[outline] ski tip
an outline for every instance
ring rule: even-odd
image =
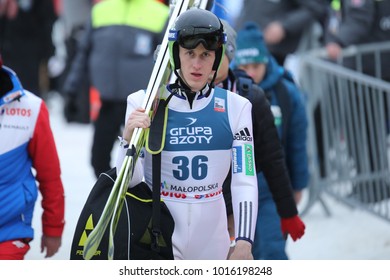
[[[97,250],[97,246],[94,246],[92,240],[89,238],[88,237],[84,245],[83,254],[83,258],[86,260],[91,260],[94,255],[95,254]]]
[[[109,249],[108,254],[108,260],[113,260],[114,258],[114,248],[112,245]]]
[[[95,251],[91,250],[86,250],[84,247],[83,256],[84,260],[91,260],[95,253]]]

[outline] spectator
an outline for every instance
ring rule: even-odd
[[[281,0],[277,1],[263,0],[244,0],[241,16],[237,20],[237,28],[243,28],[245,21],[253,21],[257,23],[263,32],[265,41],[268,49],[279,64],[283,66],[287,55],[295,53],[298,48],[300,43],[304,36],[312,36],[310,32],[312,27],[313,23],[323,21],[326,16],[327,0]]]
[[[5,64],[16,71],[23,85],[36,95],[43,96],[48,88],[49,78],[47,74],[47,61],[54,53],[54,48],[52,40],[52,31],[53,25],[57,18],[57,15],[52,0],[32,0],[28,1],[6,0],[0,2],[0,46]]]
[[[65,0],[62,5],[62,11],[58,25],[62,32],[58,32],[61,36],[58,42],[57,50],[61,50],[56,57],[55,64],[48,64],[54,68],[59,69],[55,79],[56,83],[57,91],[62,94],[65,100],[64,113],[65,117],[68,122],[74,122],[87,124],[95,120],[100,108],[98,95],[94,95],[94,91],[90,86],[89,78],[86,78],[78,84],[77,92],[72,93],[77,96],[71,98],[62,91],[65,81],[77,52],[77,45],[82,40],[86,27],[91,16],[92,5],[99,1],[85,0]]]
[[[286,163],[292,186],[296,203],[301,200],[302,190],[307,187],[308,181],[307,140],[307,131],[308,123],[303,95],[299,88],[295,85],[290,75],[283,67],[279,66],[267,48],[261,32],[257,24],[249,21],[237,34],[237,48],[234,62],[236,67],[245,71],[264,91],[270,101],[272,111],[274,115],[276,126],[283,146]],[[257,175],[259,190],[259,212],[263,214],[258,217],[253,253],[255,259],[287,259],[288,257],[285,251],[285,240],[280,227],[280,220],[271,194],[263,173]]]
[[[94,124],[95,128],[93,139],[91,163],[96,177],[111,168],[111,152],[121,128],[126,108],[124,102],[128,94],[140,88],[146,88],[148,83],[153,66],[153,52],[162,39],[169,13],[167,6],[155,0],[105,0],[93,5],[91,18],[72,64],[70,71],[66,79],[63,92],[75,101],[78,90],[88,78],[90,83],[99,93],[101,101],[101,106],[99,114]],[[73,102],[69,102],[71,107]]]
[[[379,42],[390,41],[390,1],[347,1],[339,0],[333,2],[332,8],[332,12],[330,16],[325,39],[326,45],[326,50],[329,58],[334,61],[341,58],[342,49],[349,46]],[[366,56],[363,62],[363,72],[372,76],[376,76],[375,71],[374,58],[372,54],[370,57]],[[390,56],[388,55],[381,58],[382,77],[377,77],[390,81],[390,76],[389,71],[384,71],[390,67]],[[352,68],[356,70],[356,66],[350,61],[346,61],[345,66]]]
[[[48,111],[43,100],[24,88],[16,75],[10,68],[3,66],[0,57],[0,116],[1,120],[0,133],[0,254],[0,260],[22,260],[30,248],[29,243],[34,237],[34,231],[31,224],[35,205],[38,196],[36,180],[42,197],[42,205],[43,209],[42,222],[43,233],[41,240],[41,252],[46,251],[45,257],[50,257],[56,254],[61,245],[61,238],[64,226],[64,191],[60,175],[60,164],[52,132],[50,127]]]

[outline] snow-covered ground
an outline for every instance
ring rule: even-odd
[[[287,248],[290,258],[296,260],[390,260],[390,222],[385,221],[361,210],[349,208],[329,197],[323,196],[325,201],[331,212],[331,216],[327,216],[319,203],[315,204],[303,218],[306,225],[306,233],[303,238],[296,242],[289,240]],[[65,260],[69,259],[69,254],[75,226],[79,214],[95,180],[89,161],[93,129],[92,125],[72,124],[66,123],[62,113],[62,98],[55,94],[48,102],[49,109],[51,114],[51,122],[55,137],[62,167],[62,177],[64,185],[66,198],[66,225],[61,249],[55,256],[49,259]],[[31,245],[31,249],[26,258],[30,260],[44,259],[44,255],[40,251],[40,243],[41,229],[40,218],[42,211],[38,200],[36,207],[33,223],[35,228],[35,239]]]

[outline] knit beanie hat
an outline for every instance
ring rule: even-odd
[[[235,55],[235,63],[237,66],[242,65],[254,63],[268,63],[269,57],[269,52],[267,48],[264,40],[263,35],[259,27],[256,23],[252,22],[247,22],[244,27],[244,28],[238,31],[236,41],[237,47]]]
[[[236,38],[237,34],[236,32],[226,20],[222,19],[220,19],[223,25],[224,29],[224,31],[227,36],[226,48],[225,53],[227,56],[230,62],[234,59],[236,48]]]

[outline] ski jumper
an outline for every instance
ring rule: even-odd
[[[201,92],[197,92],[191,107],[185,96],[179,89],[175,92],[168,105],[169,110],[164,150],[162,151],[161,178],[161,196],[168,207],[175,222],[175,228],[172,238],[174,259],[226,259],[229,251],[230,240],[227,228],[226,208],[222,193],[222,186],[227,174],[232,170],[232,195],[235,224],[236,240],[253,241],[257,212],[257,182],[254,158],[251,110],[251,103],[246,99],[238,95],[220,88],[213,89],[207,98],[206,94],[208,86]],[[129,187],[135,186],[143,179],[151,188],[152,184],[152,156],[144,150],[143,154],[137,162],[133,178]],[[127,100],[126,121],[132,111],[139,107],[146,93],[142,90],[130,95]],[[119,171],[127,149],[120,149],[117,166]],[[165,97],[171,94],[169,85],[164,93]]]

